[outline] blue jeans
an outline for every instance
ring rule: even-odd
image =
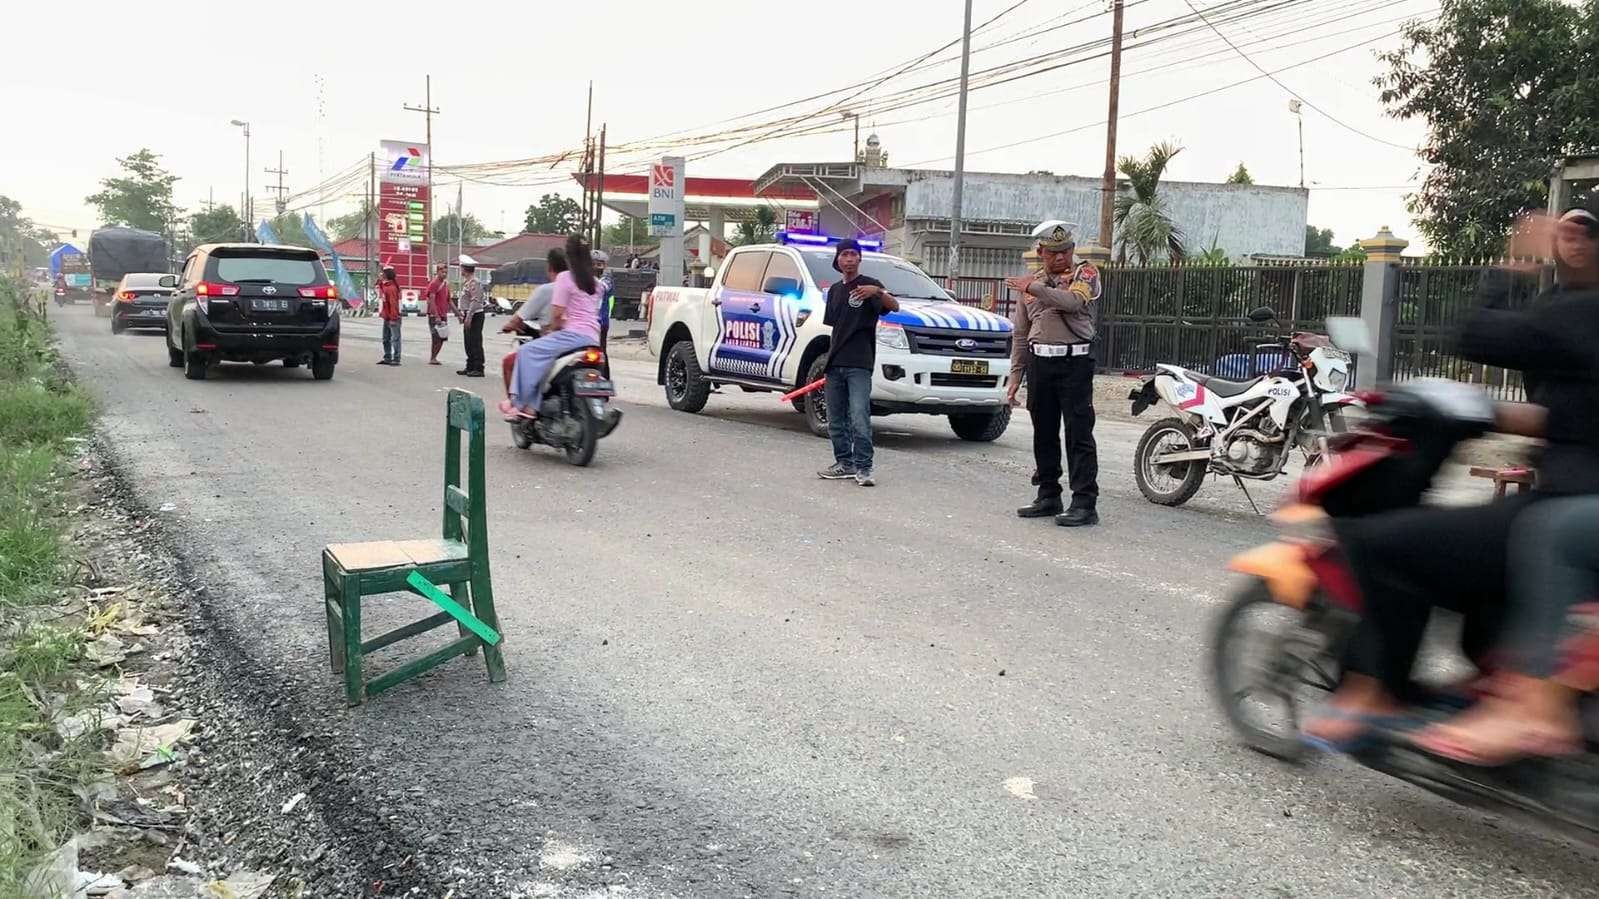
[[[836,463],[856,471],[870,471],[873,466],[873,449],[871,425],[871,370],[859,368],[831,368],[826,371],[824,388],[829,432]]]
[[[1552,498],[1530,508],[1516,517],[1510,543],[1511,593],[1507,639],[1513,654],[1512,662],[1522,674],[1545,679],[1555,673],[1560,659],[1559,645],[1567,630],[1567,615],[1572,606],[1599,598],[1599,544],[1594,540],[1599,531],[1599,496]]]
[[[382,341],[385,360],[397,363],[401,361],[401,320],[384,320],[382,328]]]

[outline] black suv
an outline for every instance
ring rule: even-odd
[[[298,247],[251,244],[214,244],[200,246],[190,254],[179,276],[177,292],[168,307],[168,346],[170,365],[185,369],[186,378],[204,380],[208,367],[223,361],[264,363],[281,359],[287,368],[309,363],[316,380],[331,380],[338,360],[339,336],[338,297],[316,252]]]

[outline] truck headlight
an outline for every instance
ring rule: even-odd
[[[909,346],[907,337],[902,326],[893,323],[879,322],[876,329],[876,338],[879,345],[890,348],[908,350]]]

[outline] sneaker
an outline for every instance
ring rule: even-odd
[[[873,471],[868,469],[858,471],[855,475],[855,479],[858,486],[865,487],[875,486],[875,481]]]
[[[830,467],[822,470],[817,473],[819,478],[831,480],[842,480],[856,477],[855,470],[840,463],[836,463]]]

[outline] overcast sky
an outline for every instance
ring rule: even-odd
[[[142,6],[92,0],[67,7],[43,3],[12,4],[0,67],[10,134],[0,147],[0,193],[17,199],[32,219],[58,229],[92,229],[98,218],[82,199],[115,170],[114,158],[147,146],[178,176],[177,202],[190,210],[208,197],[236,204],[242,188],[244,140],[230,118],[252,123],[251,179],[258,214],[269,208],[268,174],[282,150],[290,193],[310,188],[364,158],[382,138],[421,140],[423,117],[401,107],[423,102],[424,74],[433,75],[435,161],[441,165],[539,157],[581,145],[587,84],[593,79],[595,130],[605,121],[612,146],[689,130],[881,77],[960,36],[962,0],[823,0],[784,4],[705,0],[672,4],[590,0],[559,14],[559,4],[317,3],[283,0],[259,7],[174,1]],[[1119,152],[1140,152],[1161,139],[1183,145],[1168,178],[1220,182],[1242,161],[1261,184],[1297,185],[1301,178],[1291,90],[1309,101],[1302,121],[1311,224],[1332,228],[1341,244],[1370,235],[1383,224],[1416,241],[1404,197],[1418,179],[1422,124],[1388,119],[1370,79],[1381,69],[1373,51],[1397,47],[1400,20],[1435,15],[1435,0],[1260,0],[1255,6],[1284,8],[1218,27],[1267,71],[1325,58],[1281,72],[1278,87],[1207,28],[1137,48],[1156,37],[1147,26],[1189,13],[1187,0],[1128,0]],[[1091,50],[1049,62],[1057,69],[972,93],[967,135],[967,169],[1097,176],[1103,168],[1108,60]],[[1105,39],[1111,30],[1106,0],[974,0],[974,25],[1000,15],[973,38],[974,53],[973,71]],[[953,166],[955,100],[943,99],[863,120],[862,135],[876,129],[894,165]],[[840,133],[770,139],[688,163],[690,176],[753,177],[779,161],[847,160],[852,137],[835,110],[813,121],[840,121]],[[518,229],[524,208],[553,187],[468,184],[465,206],[492,228]],[[848,102],[850,106],[957,75],[958,46]],[[753,117],[745,125],[827,106],[845,93]],[[1214,17],[1240,0],[1193,0]],[[608,169],[636,169],[645,155],[609,159]],[[347,196],[326,203],[328,217],[357,202]],[[553,176],[543,167],[522,177],[533,183]],[[726,145],[683,147],[688,156]]]

